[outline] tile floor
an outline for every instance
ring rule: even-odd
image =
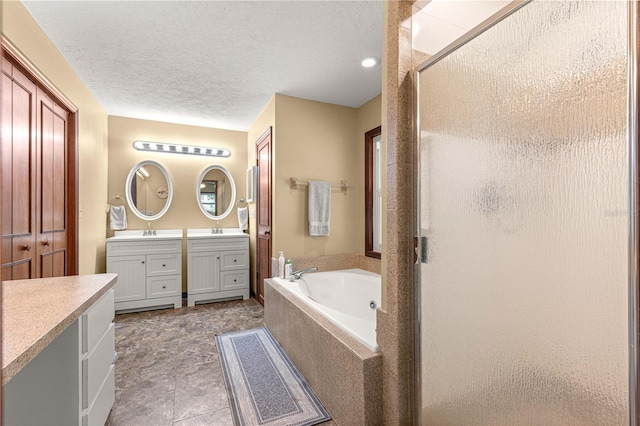
[[[116,350],[118,354],[115,379],[116,387],[115,403],[107,421],[107,426],[133,425],[140,426],[148,425],[189,426],[199,425],[216,426],[233,425],[228,399],[215,342],[215,335],[226,332],[263,327],[263,307],[253,299],[199,305],[191,308],[169,309],[116,315]],[[322,426],[337,425],[330,420]]]

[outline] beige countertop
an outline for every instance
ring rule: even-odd
[[[6,383],[58,336],[109,289],[116,283],[117,274],[97,274],[64,277],[8,281],[2,282],[2,386]]]

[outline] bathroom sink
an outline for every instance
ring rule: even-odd
[[[221,231],[221,233],[213,233],[212,230],[216,228],[203,228],[199,229],[187,229],[187,238],[203,238],[218,237],[245,236],[249,236],[246,234],[239,228],[219,228]]]
[[[172,229],[170,230],[155,230],[155,235],[145,235],[145,230],[137,230],[115,231],[115,235],[107,240],[129,241],[138,240],[161,239],[182,239],[183,235],[182,229]]]

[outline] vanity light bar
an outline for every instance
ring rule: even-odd
[[[230,150],[226,149],[203,147],[185,145],[173,144],[135,140],[133,146],[136,150],[154,152],[174,153],[178,154],[201,155],[205,156],[222,157],[227,158],[231,156]]]

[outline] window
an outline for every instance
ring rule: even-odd
[[[365,133],[365,255],[370,257],[381,258],[382,215],[382,193],[381,188],[382,184],[381,171],[381,128],[380,126]]]

